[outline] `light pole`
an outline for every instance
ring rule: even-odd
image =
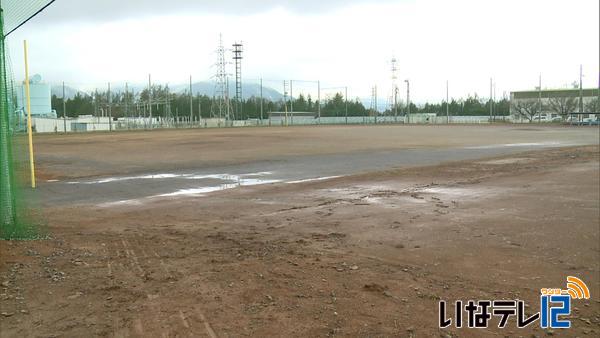
[[[395,85],[394,88],[394,122],[397,123],[397,98],[399,89],[397,85]]]
[[[405,81],[407,85],[407,122],[410,123],[410,83],[408,79],[405,80]]]
[[[151,74],[149,74],[148,77],[148,105],[149,115],[150,129],[153,129],[153,125],[152,106],[152,91]]]
[[[451,123],[450,122],[449,111],[449,84],[447,79],[446,84],[446,108],[447,124]]]
[[[260,114],[261,124],[262,126],[263,114],[263,101],[264,103],[263,96],[263,81],[261,77],[260,82]]]
[[[62,92],[63,110],[63,123],[64,133],[67,133],[67,118],[66,107],[65,88],[65,84],[63,80],[62,87]]]
[[[317,98],[318,104],[317,108],[318,112],[318,123],[320,126],[321,122],[321,93],[320,80],[317,81],[318,91],[318,96]]]
[[[348,88],[346,85],[345,90],[345,121],[347,125],[348,123]]]

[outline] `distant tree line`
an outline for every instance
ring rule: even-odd
[[[460,100],[452,99],[447,105],[445,101],[438,103],[428,103],[418,106],[412,103],[411,102],[410,113],[424,113],[435,114],[439,116],[445,116],[447,111],[450,116],[486,116],[490,115],[490,105],[492,114],[496,116],[507,116],[510,112],[510,101],[506,98],[502,98],[493,102],[488,99],[484,99],[480,98],[476,95],[469,95],[466,99]]]
[[[80,115],[110,116],[117,118],[122,117],[149,116],[149,90],[145,89],[139,93],[111,92],[109,100],[108,91],[96,91],[90,95],[78,93],[73,97],[66,100],[65,104],[68,117],[76,117]],[[168,87],[157,85],[152,87],[152,116],[157,117],[190,117],[190,93],[171,93]],[[321,101],[321,116],[326,117],[359,116],[373,115],[377,113],[365,107],[359,98],[346,100],[342,93],[336,93],[331,97]],[[313,112],[317,114],[320,101],[314,99],[310,96],[300,95],[292,99],[275,101],[262,98],[262,118],[268,118],[268,113],[278,111]],[[491,102],[475,96],[468,96],[465,100],[453,100],[449,102],[448,109],[451,116],[464,116],[489,115]],[[252,97],[238,102],[231,100],[230,104],[232,115],[237,119],[256,119],[261,118],[261,99],[257,97]],[[194,95],[192,99],[193,115],[196,120],[199,115],[203,118],[218,117],[218,113],[215,108],[217,103],[215,98],[204,95]],[[446,116],[446,102],[417,105],[411,102],[410,113],[429,113]],[[506,97],[493,103],[493,113],[498,116],[504,116],[509,114],[510,104]],[[63,98],[53,95],[51,100],[53,108],[59,117],[63,117]],[[378,115],[392,115],[396,112],[400,115],[404,115],[407,110],[406,104],[399,104],[396,110],[389,108]]]

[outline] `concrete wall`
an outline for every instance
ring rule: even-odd
[[[64,125],[64,121],[61,119],[48,118],[36,117],[32,117],[32,127],[35,132],[45,133],[52,132],[64,132],[65,130]],[[67,120],[67,132],[71,132],[71,124],[69,120]],[[21,129],[22,130],[24,129],[24,125]]]
[[[110,126],[109,123],[109,118],[105,117],[66,118],[66,121],[62,118],[32,117],[32,127],[34,131],[40,133],[65,132],[65,124],[66,126],[66,132],[97,131],[108,131]],[[20,129],[24,131],[26,121],[23,121]]]
[[[171,119],[152,118],[152,122],[149,118],[121,118],[112,121],[107,117],[81,116],[77,118],[67,118],[66,123],[66,132],[82,132],[120,130],[171,128],[206,128],[262,126],[285,126],[285,119],[274,117],[270,119],[256,119],[229,121],[216,118],[204,119],[190,123],[186,121],[175,122]],[[332,125],[387,124],[400,124],[409,123],[409,118],[405,116],[358,116],[351,116],[347,117],[323,117],[319,118],[305,117],[295,117],[293,121],[289,118],[287,126],[296,125]],[[39,133],[65,132],[65,120],[61,118],[32,117],[33,129]],[[410,124],[446,124],[448,119],[444,116],[436,116],[432,114],[412,114],[410,118]],[[489,116],[450,116],[450,123],[472,124],[489,123]],[[507,117],[496,117],[496,121],[515,122],[520,121],[512,121]],[[25,130],[27,120],[22,120],[19,130]]]

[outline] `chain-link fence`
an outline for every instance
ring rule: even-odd
[[[171,85],[160,82],[144,84],[138,82],[97,84],[67,82],[56,85],[45,83],[39,76],[30,81],[32,96],[33,131],[43,133],[51,133],[101,131],[145,130],[171,128],[204,128],[225,127],[359,124],[448,123],[448,119],[434,114],[412,114],[410,119],[399,110],[366,108],[360,96],[352,94],[352,88],[345,86],[322,86],[320,81],[308,80],[244,79],[242,99],[237,98],[230,87],[230,96],[218,98],[212,82],[198,82],[187,85]],[[27,119],[22,84],[16,87],[16,109],[13,118],[17,125],[16,130],[25,132]],[[488,116],[466,117],[453,116],[449,123],[482,123],[489,122]]]

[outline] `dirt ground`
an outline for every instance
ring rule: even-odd
[[[49,240],[0,242],[0,336],[67,337],[107,336],[122,337],[226,337],[249,336],[309,337],[324,336],[372,337],[541,336],[597,336],[600,332],[600,148],[595,145],[544,149],[500,156],[421,167],[397,168],[315,182],[259,185],[211,193],[204,196],[160,199],[141,205],[104,208],[94,205],[53,206],[42,209],[50,235]],[[255,133],[258,129],[209,131],[196,139],[196,131],[50,136],[38,137],[38,163],[44,179],[83,177],[219,164],[315,153],[346,152],[407,147],[443,147],[516,142],[548,142],[561,138],[574,143],[587,143],[599,131],[573,128],[458,127],[447,129],[436,127],[373,127],[360,129],[350,127],[330,128],[277,128]],[[475,299],[524,299],[530,312],[538,311],[540,287],[564,287],[568,275],[579,276],[590,288],[592,300],[575,300],[570,331],[540,330],[538,322],[525,329],[517,329],[513,318],[506,329],[438,329],[438,302]]]
[[[119,175],[156,170],[181,170],[233,164],[238,165],[258,161],[267,161],[278,158],[379,151],[405,149],[432,149],[505,144],[535,144],[556,146],[598,144],[598,128],[586,128],[500,125],[494,126],[457,125],[453,126],[438,125],[426,126],[378,125],[374,126],[324,126],[277,128],[250,128],[167,130],[148,132],[135,132],[56,135],[40,135],[35,138],[36,157],[42,170],[38,174],[44,179],[90,177],[110,175]]]

